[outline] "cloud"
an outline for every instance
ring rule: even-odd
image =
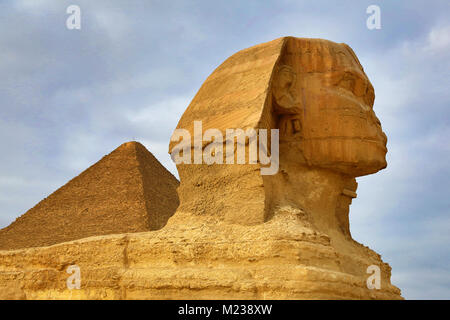
[[[430,51],[433,53],[437,53],[444,52],[448,54],[450,46],[450,25],[439,25],[431,30],[428,36],[428,43],[424,50]]]

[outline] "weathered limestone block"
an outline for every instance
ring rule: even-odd
[[[167,226],[160,230],[150,232],[93,237],[41,248],[34,248],[11,251],[0,251],[0,299],[396,299],[400,298],[400,290],[390,284],[390,267],[381,261],[379,255],[360,245],[356,245],[353,253],[341,253],[333,246],[329,237],[305,227],[299,228],[298,221],[304,219],[301,213],[286,209],[269,222],[253,226],[245,226],[228,224],[188,226]],[[378,264],[381,269],[381,290],[367,290],[365,268],[371,264]],[[77,265],[81,272],[81,289],[69,290],[66,283],[69,276],[66,272],[69,265]]]

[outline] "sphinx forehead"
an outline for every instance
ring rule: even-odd
[[[288,37],[281,58],[283,63],[293,66],[297,72],[325,72],[336,71],[345,69],[352,70],[357,70],[360,72],[364,72],[360,63],[352,49],[347,45],[343,43],[337,43],[332,41],[321,39],[313,39]]]

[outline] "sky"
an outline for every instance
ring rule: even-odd
[[[32,0],[1,0],[0,8],[0,227],[4,227],[75,176],[126,141],[136,140],[142,143],[176,176],[176,169],[167,152],[169,139],[180,117],[207,76],[228,57],[239,50],[283,36],[322,38],[351,45],[376,90],[374,109],[388,137],[388,167],[376,174],[358,178],[358,198],[353,201],[350,213],[351,232],[355,239],[379,253],[392,266],[392,283],[400,288],[405,299],[450,299],[450,125],[450,89],[450,1],[389,1],[385,0],[355,1],[260,1],[206,0],[202,1]],[[67,7],[73,4],[81,8],[81,30],[66,28]],[[380,6],[381,29],[369,30],[366,25],[368,5]]]

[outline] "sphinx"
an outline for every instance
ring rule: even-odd
[[[345,234],[349,234],[348,219],[348,207],[352,198],[356,197],[356,177],[374,173],[386,167],[386,137],[373,110],[374,90],[355,54],[349,46],[325,40],[285,37],[240,51],[221,64],[206,80],[179,121],[177,128],[186,130],[194,136],[194,123],[201,121],[204,130],[217,130],[225,136],[227,129],[279,130],[279,171],[273,175],[261,175],[258,168],[264,165],[260,162],[232,165],[197,163],[193,165],[181,163],[177,165],[181,183],[178,190],[181,203],[171,222],[189,220],[193,222],[203,220],[251,225],[268,222],[279,207],[290,206],[309,212],[316,225],[322,229],[340,230]],[[173,152],[176,139],[172,138],[169,147],[169,153]],[[207,142],[199,147],[208,148]]]
[[[281,294],[286,288],[281,284],[277,293],[283,297],[344,297],[401,299],[400,290],[390,283],[391,269],[378,254],[352,239],[349,221],[349,208],[353,199],[357,197],[357,177],[372,174],[386,168],[387,138],[373,109],[375,96],[374,89],[356,55],[348,45],[321,39],[284,37],[240,51],[228,58],[205,81],[180,119],[175,131],[184,130],[194,136],[212,129],[226,137],[227,130],[266,132],[276,130],[278,134],[267,138],[267,150],[273,150],[270,145],[279,143],[279,152],[271,161],[278,161],[279,170],[274,174],[262,175],[261,168],[268,164],[260,158],[252,162],[248,151],[245,164],[207,163],[177,163],[180,180],[178,191],[180,204],[176,212],[168,221],[168,228],[186,227],[199,228],[206,226],[217,236],[222,233],[227,240],[232,234],[250,251],[258,252],[258,248],[248,249],[248,241],[266,243],[273,241],[294,241],[285,249],[270,250],[269,256],[280,257],[286,267],[286,275],[281,283],[295,279],[302,283],[308,277],[292,275],[292,271],[300,267],[321,269],[311,282],[316,289],[315,294],[305,293],[304,283],[288,290],[289,294]],[[372,286],[365,283],[369,271],[379,267],[383,290],[371,290]],[[204,150],[212,143],[234,145],[238,150],[239,140],[204,141],[200,144],[187,144],[184,148]],[[326,282],[338,278],[343,286],[332,294],[326,294],[327,288]],[[169,153],[174,153],[179,137],[174,133],[169,145]],[[194,124],[201,121],[203,132],[195,132]],[[251,149],[252,137],[246,137],[245,148]],[[343,274],[359,280],[341,280]],[[270,297],[277,297],[274,288]],[[258,141],[268,137],[257,136]]]

